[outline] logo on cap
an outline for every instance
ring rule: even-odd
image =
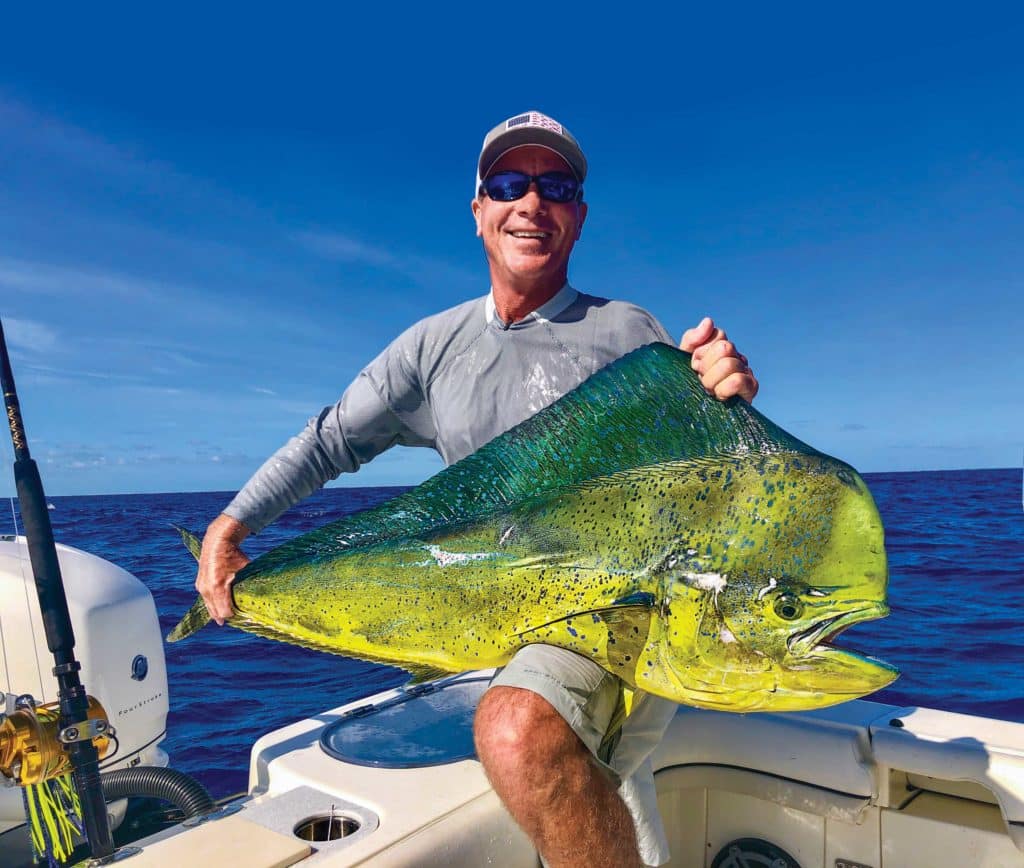
[[[549,130],[559,135],[563,135],[563,128],[558,122],[547,116],[535,111],[530,112],[510,119],[506,122],[506,130],[510,130],[517,127],[526,125],[531,126],[538,127]]]

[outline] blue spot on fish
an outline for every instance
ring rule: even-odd
[[[614,601],[613,605],[618,606],[630,606],[634,605],[647,606],[653,606],[655,601],[654,595],[649,592],[635,592]]]

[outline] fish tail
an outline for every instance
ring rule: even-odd
[[[210,615],[203,600],[200,596],[175,628],[166,637],[167,643],[173,643],[186,638],[206,625],[210,620]],[[202,543],[196,534],[180,526],[172,525],[181,537],[186,547],[198,561],[200,557]]]
[[[199,597],[175,628],[166,636],[167,643],[173,643],[186,638],[205,626],[211,619],[203,598]]]

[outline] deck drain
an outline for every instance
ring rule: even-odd
[[[351,817],[331,811],[331,813],[318,815],[305,819],[295,827],[294,834],[301,839],[314,842],[320,842],[337,840],[353,834],[360,828],[360,823]]]

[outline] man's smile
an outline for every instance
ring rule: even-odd
[[[544,239],[550,238],[552,233],[540,230],[509,230],[509,234],[517,238]]]

